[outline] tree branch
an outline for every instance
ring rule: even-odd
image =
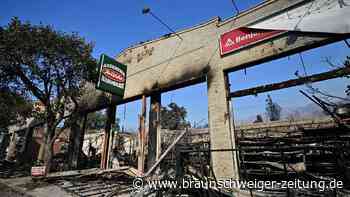
[[[38,98],[41,102],[46,103],[47,101],[42,91],[34,85],[22,71],[20,67],[17,65],[15,65],[15,73],[19,76],[21,80],[30,91],[32,91],[33,95]]]

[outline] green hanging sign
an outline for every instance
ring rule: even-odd
[[[104,54],[102,54],[100,58],[99,65],[99,76],[96,88],[113,94],[119,96],[123,97],[125,88],[126,78],[127,66],[118,62],[112,58],[111,58]]]

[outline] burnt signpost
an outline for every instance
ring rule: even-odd
[[[126,79],[126,73],[127,69],[126,65],[120,63],[104,54],[102,54],[100,59],[99,68],[99,76],[97,84],[96,83],[96,88],[106,92],[112,93],[115,98],[120,100],[123,98],[124,94]],[[110,157],[111,150],[113,147],[113,140],[114,133],[112,127],[115,126],[116,105],[110,105],[107,110],[107,116],[108,116],[105,128],[104,136],[103,147],[101,158],[101,168],[104,169],[108,168],[108,165]]]
[[[120,63],[114,59],[107,56],[108,55],[102,54],[100,59],[99,68],[99,77],[98,81],[96,85],[96,88],[113,94],[122,98],[124,96],[126,77],[126,73],[127,69],[126,65]]]

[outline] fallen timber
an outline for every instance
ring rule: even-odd
[[[80,170],[61,172],[48,174],[46,177],[36,178],[35,177],[35,181],[43,181],[55,184],[67,192],[74,196],[87,197],[98,197],[107,196],[113,194],[117,194],[115,191],[118,190],[118,194],[123,193],[125,194],[129,193],[132,187],[132,183],[133,179],[137,176],[137,170],[131,167],[121,167],[116,169],[109,169],[105,170],[96,168],[84,170]]]
[[[291,122],[287,121],[280,121],[265,123],[257,123],[248,125],[236,126],[238,147],[235,149],[226,149],[218,150],[210,148],[210,143],[205,132],[201,132],[196,135],[190,130],[186,136],[177,144],[175,149],[167,157],[164,162],[163,166],[174,167],[179,160],[183,167],[182,173],[196,177],[209,177],[214,178],[210,168],[210,152],[217,151],[236,151],[239,155],[240,176],[242,180],[295,180],[295,179],[307,181],[314,180],[321,181],[328,181],[334,178],[341,180],[347,185],[345,189],[334,190],[322,192],[316,190],[298,189],[293,189],[287,190],[283,188],[266,189],[264,192],[251,191],[254,196],[286,196],[286,192],[291,196],[333,196],[336,192],[338,196],[346,196],[349,189],[350,155],[350,132],[347,128],[339,127],[333,119],[325,118],[327,119],[309,120],[304,120]],[[251,192],[246,191],[249,197]],[[169,137],[170,140],[175,137]]]
[[[270,84],[242,90],[230,93],[229,97],[240,97],[250,95],[256,95],[260,93],[276,90],[292,87],[305,84],[305,83],[309,83],[327,80],[335,78],[344,77],[349,75],[350,73],[350,67],[346,65],[346,67],[335,69],[330,71],[312,75],[304,77],[300,77],[296,79],[293,79],[277,83]]]
[[[277,130],[266,132],[270,128],[266,127],[259,129],[256,127],[249,131],[248,129],[239,133],[237,140],[239,144],[239,149],[241,173],[242,178],[248,180],[252,180],[256,179],[261,180],[292,180],[296,179],[305,180],[328,180],[333,178],[344,181],[344,185],[349,188],[350,156],[349,158],[350,138],[350,130],[329,124],[324,127],[315,127],[305,128],[292,126],[289,132],[285,130],[279,133]],[[290,196],[300,195],[311,196],[326,196],[332,194],[321,194],[316,191],[302,190],[294,191],[290,190],[285,192],[290,192]],[[284,190],[277,189],[273,192],[280,192]],[[254,136],[253,130],[256,131]],[[249,132],[246,135],[245,131]]]
[[[167,133],[167,137],[162,139],[164,152],[162,158],[153,169],[161,168],[161,175],[156,174],[152,169],[146,178],[160,179],[166,171],[172,178],[188,176],[198,179],[208,178],[215,180],[210,164],[210,151],[237,151],[239,155],[241,180],[283,180],[287,179],[312,180],[328,180],[335,177],[347,183],[347,178],[336,172],[340,169],[345,176],[349,170],[349,144],[350,132],[343,128],[338,128],[332,119],[306,121],[261,123],[235,127],[238,132],[237,141],[239,145],[236,150],[222,150],[210,149],[210,144],[208,136],[208,130],[195,131],[190,129],[186,132],[176,132],[172,135]],[[61,188],[75,196],[111,196],[126,195],[132,193],[132,181],[137,174],[137,170],[129,167],[105,170],[95,169],[49,174],[45,181],[54,182]],[[307,190],[292,190],[288,191],[290,196],[324,196],[331,195],[335,192],[345,196],[348,190],[331,191],[323,192]],[[263,192],[253,191],[240,191],[250,197],[250,192],[256,196],[286,196],[286,190],[281,188],[267,189]],[[146,190],[151,193],[158,192],[177,194],[203,194],[209,191],[170,191],[166,190],[152,191]],[[231,192],[216,190],[217,194]],[[342,170],[338,167],[344,164]],[[179,167],[183,169],[178,171]]]

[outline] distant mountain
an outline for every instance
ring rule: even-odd
[[[289,120],[294,119],[294,120],[305,119],[310,119],[326,117],[327,115],[323,110],[322,108],[321,108],[317,105],[313,103],[309,103],[309,104],[295,108],[283,108],[282,111],[282,118],[285,119]]]
[[[317,105],[313,103],[309,103],[304,106],[296,107],[286,107],[280,106],[282,107],[281,116],[282,120],[293,120],[310,119],[314,119],[323,118],[327,116],[327,114]],[[268,118],[267,119],[265,111],[261,112],[262,111],[257,111],[255,115],[248,116],[248,117],[244,119],[240,119],[237,117],[238,119],[235,120],[236,125],[241,125],[245,124],[252,123],[256,120],[256,115],[258,114],[262,115],[264,122],[266,122]]]

